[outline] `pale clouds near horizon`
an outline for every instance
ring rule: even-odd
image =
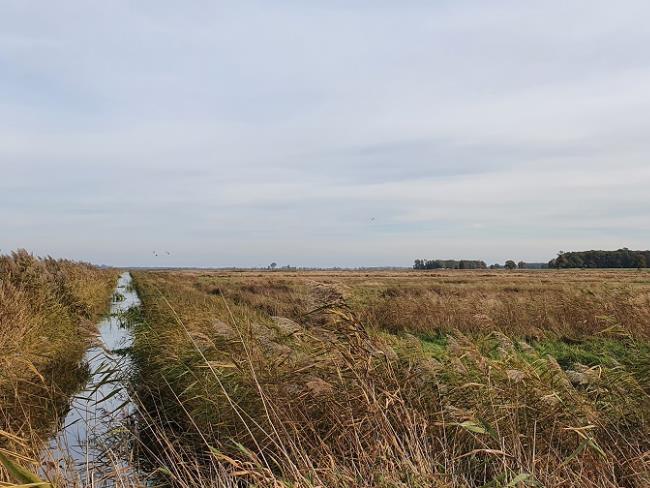
[[[96,2],[11,0],[0,3],[0,251],[24,247],[39,253],[120,265],[265,265],[272,261],[296,265],[409,265],[415,257],[548,260],[560,249],[613,248],[650,248],[650,30],[646,26],[650,5],[642,1],[457,2],[317,1],[238,2],[188,1]]]

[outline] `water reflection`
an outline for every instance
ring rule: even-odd
[[[95,346],[88,349],[83,358],[90,372],[89,379],[84,388],[73,397],[70,409],[62,420],[59,431],[50,439],[44,455],[44,473],[51,472],[84,473],[91,478],[95,486],[112,486],[115,474],[121,471],[121,476],[131,468],[128,458],[128,436],[120,435],[124,429],[124,425],[133,409],[127,386],[127,378],[131,365],[128,351],[132,343],[132,336],[125,324],[125,318],[129,309],[140,305],[140,301],[133,287],[130,274],[126,272],[120,276],[112,302],[110,315],[98,325],[100,335]]]

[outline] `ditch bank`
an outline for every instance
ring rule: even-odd
[[[125,426],[134,410],[133,402],[130,396],[128,379],[132,365],[129,353],[133,338],[128,325],[129,312],[142,304],[133,286],[130,273],[125,272],[120,275],[111,305],[110,314],[98,324],[98,336],[95,344],[86,351],[82,363],[87,364],[89,378],[84,388],[73,396],[69,411],[60,421],[56,432],[48,441],[42,455],[43,461],[41,475],[50,479],[63,477],[70,480],[92,482],[94,486],[114,486],[118,476],[121,481],[128,477],[132,469],[129,460],[129,433]]]

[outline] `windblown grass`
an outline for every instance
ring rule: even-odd
[[[46,433],[60,410],[66,408],[68,396],[85,377],[79,363],[98,318],[107,311],[117,275],[115,270],[102,270],[88,264],[48,258],[40,259],[22,250],[0,258],[0,450],[11,456],[24,455],[37,446],[37,438]],[[7,479],[7,473],[0,469],[0,482]]]
[[[133,275],[143,303],[141,323],[137,326],[134,347],[142,412],[140,436],[143,451],[162,475],[178,486],[221,486],[245,482],[257,486],[438,486],[442,487],[539,486],[641,487],[650,485],[650,406],[649,289],[646,275],[616,272],[523,273],[345,274],[139,273]]]

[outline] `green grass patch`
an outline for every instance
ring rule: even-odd
[[[650,360],[650,345],[634,341],[624,341],[609,339],[592,338],[578,343],[559,340],[550,340],[542,341],[534,345],[535,352],[543,356],[549,355],[555,358],[564,369],[570,368],[577,363],[589,366],[600,366],[615,367],[620,365],[629,366],[635,366],[641,362]]]

